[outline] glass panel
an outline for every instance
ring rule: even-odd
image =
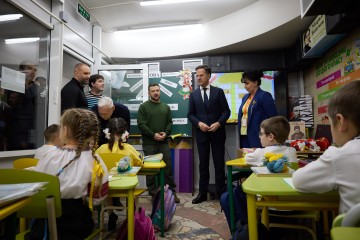
[[[100,70],[99,73],[100,75],[104,76],[105,82],[105,91],[102,95],[109,96],[113,99],[114,103],[119,103],[123,104],[128,107],[130,111],[131,125],[130,134],[141,134],[137,126],[137,113],[140,105],[143,101],[143,75],[140,69],[136,69],[126,70]],[[110,88],[110,94],[108,91],[108,86],[112,86]]]
[[[0,151],[36,149],[44,144],[43,136],[43,132],[47,124],[48,84],[49,50],[49,37],[50,31],[28,16],[5,1],[0,1],[0,108]],[[14,39],[17,38],[32,38],[33,42],[17,43],[9,44],[7,39]],[[21,14],[17,20],[8,20],[2,21],[2,19],[10,16],[7,14]]]

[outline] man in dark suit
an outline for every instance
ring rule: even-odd
[[[209,181],[209,169],[210,147],[211,146],[213,161],[215,169],[215,176],[216,192],[219,197],[226,190],[225,179],[225,163],[224,159],[225,151],[225,142],[226,138],[225,125],[227,120],[230,116],[230,111],[223,89],[211,86],[210,87],[209,81],[211,74],[211,69],[205,65],[196,66],[196,76],[198,84],[200,87],[190,94],[189,105],[188,118],[192,124],[196,127],[195,133],[200,163],[199,166],[200,175],[199,188],[199,194],[192,202],[193,204],[197,204],[207,200],[207,196]]]

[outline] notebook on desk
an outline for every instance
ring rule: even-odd
[[[251,169],[257,176],[262,177],[291,177],[295,170],[290,168],[287,169],[289,169],[288,172],[282,173],[276,173],[270,172],[268,168],[265,166],[263,167],[251,167]]]
[[[40,191],[47,183],[48,182],[35,182],[33,183],[27,183],[7,184],[0,184],[0,206],[2,206],[19,199],[25,197],[31,196],[35,194]]]

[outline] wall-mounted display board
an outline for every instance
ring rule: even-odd
[[[160,74],[161,76],[150,76],[149,80],[149,84],[152,84],[156,83],[160,85],[161,95],[161,101],[169,105],[172,115],[173,120],[172,135],[177,134],[186,134],[186,136],[192,136],[192,126],[187,117],[188,110],[189,98],[190,94],[193,89],[192,80],[192,76],[191,71],[183,70],[177,72],[164,72]]]

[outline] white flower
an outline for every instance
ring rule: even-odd
[[[103,130],[104,134],[105,134],[105,138],[107,139],[111,139],[110,138],[109,128],[107,128]]]
[[[122,135],[121,137],[122,141],[122,142],[126,142],[128,138],[129,134],[128,130],[127,132],[126,130]]]

